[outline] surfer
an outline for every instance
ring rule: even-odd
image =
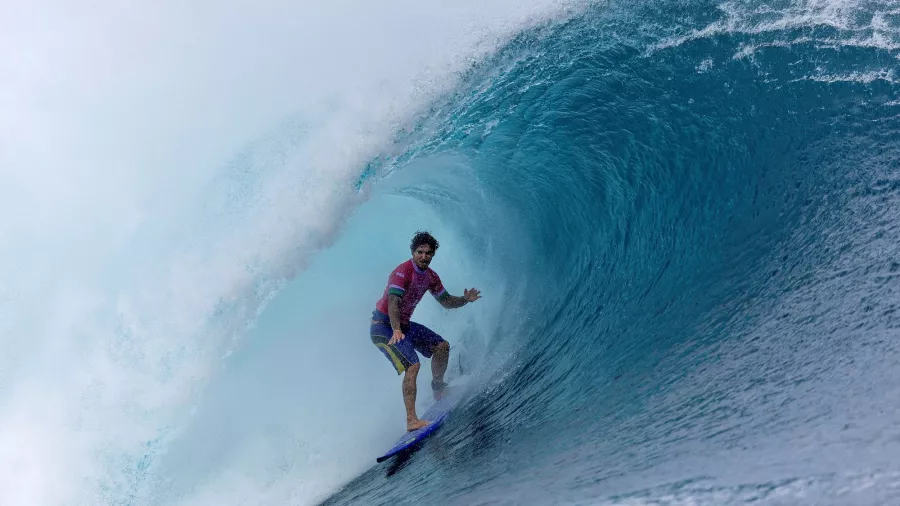
[[[413,431],[425,426],[429,423],[418,418],[415,411],[416,389],[416,379],[420,366],[417,352],[432,360],[433,378],[431,384],[435,400],[439,400],[446,384],[443,380],[449,357],[449,343],[436,333],[423,325],[410,321],[413,311],[427,290],[443,307],[449,309],[461,307],[480,298],[480,291],[474,288],[464,290],[464,296],[452,296],[444,288],[438,275],[429,265],[439,246],[438,241],[427,232],[416,232],[410,244],[412,258],[396,267],[390,275],[386,287],[373,312],[370,330],[371,340],[391,362],[398,374],[405,373],[402,383],[402,392],[407,415],[407,431]]]

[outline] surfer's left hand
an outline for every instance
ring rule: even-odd
[[[480,291],[474,288],[469,289],[464,289],[464,297],[467,302],[473,302],[480,298]]]

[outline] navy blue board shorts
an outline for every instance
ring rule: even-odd
[[[390,324],[389,316],[376,310],[372,315],[370,334],[372,342],[388,359],[399,374],[403,373],[407,368],[420,361],[416,351],[426,358],[431,357],[434,346],[445,341],[442,337],[423,325],[413,322],[406,325],[401,325],[401,331],[406,335],[404,339],[392,345],[387,344],[393,335],[393,330]]]

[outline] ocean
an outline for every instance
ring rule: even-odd
[[[91,4],[80,11],[52,1],[13,9],[0,30],[0,68],[7,68],[0,133],[4,222],[0,230],[0,504],[19,505],[635,505],[882,505],[900,503],[900,37],[900,3],[884,1],[802,0],[481,3],[399,2],[379,4],[343,0],[326,6],[284,2]],[[409,241],[416,230],[429,230],[442,243],[431,265],[452,295],[477,286],[483,299],[449,311],[425,297],[413,317],[451,342],[448,382],[467,385],[467,394],[442,428],[415,453],[375,464],[406,426],[399,377],[368,338],[369,317],[393,267],[409,258]],[[430,361],[423,360],[417,408],[429,407]]]

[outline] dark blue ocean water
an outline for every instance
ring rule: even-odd
[[[707,2],[601,3],[566,21],[523,32],[489,60],[470,70],[463,85],[424,114],[420,130],[398,134],[400,153],[373,162],[362,181],[374,191],[414,198],[443,218],[462,248],[502,278],[505,288],[494,331],[480,355],[498,362],[486,386],[461,405],[440,433],[410,458],[374,466],[333,494],[323,504],[629,504],[900,504],[900,95],[900,5],[891,2],[763,1]]]
[[[897,505],[900,501],[900,5],[897,0],[699,0],[659,1],[493,0],[98,2],[47,0],[0,9],[0,295],[0,506],[613,505]],[[445,310],[426,296],[413,317],[451,342],[448,381],[464,393],[448,422],[414,454],[375,464],[406,429],[400,378],[368,338],[370,316],[392,269],[409,258],[408,241],[419,228],[431,230],[442,243],[432,265],[452,295],[477,286],[484,298],[457,310]],[[418,413],[430,407],[428,360],[419,377]]]

